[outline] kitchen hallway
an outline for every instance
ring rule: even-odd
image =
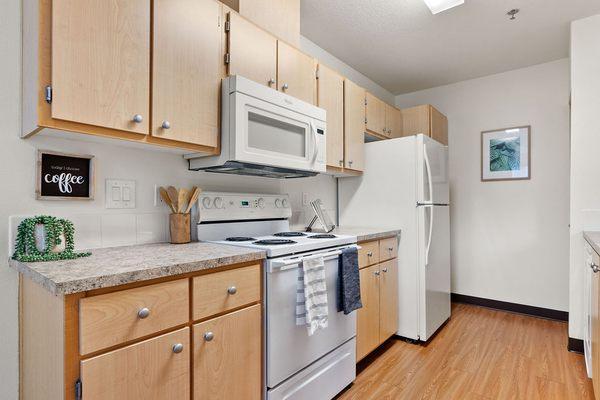
[[[593,399],[592,382],[586,377],[584,355],[566,351],[567,343],[567,323],[489,309],[471,305],[452,303],[452,318],[427,346],[418,346],[393,338],[373,354],[363,360],[357,367],[357,377],[353,385],[337,397],[338,400],[397,399],[524,399],[528,400],[541,399]]]

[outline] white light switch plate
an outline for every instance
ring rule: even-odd
[[[124,180],[106,179],[106,186],[105,194],[106,204],[106,208],[111,209],[131,209],[136,207],[135,198],[136,200],[136,183],[132,180]]]

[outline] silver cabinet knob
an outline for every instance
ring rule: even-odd
[[[372,257],[373,255],[373,253],[372,252],[368,252],[367,255],[368,257]]]
[[[234,286],[232,286],[227,289],[228,294],[233,295],[237,293],[237,288]]]
[[[599,268],[596,264],[592,263],[591,265],[590,263],[590,268],[592,269],[594,273],[596,273],[600,271],[600,266]]]
[[[214,333],[209,331],[210,332],[206,332],[203,336],[204,340],[208,342],[208,341],[212,341],[214,338]]]
[[[270,78],[268,82],[269,86],[270,86],[276,83],[276,82],[274,78]]]
[[[165,122],[164,120],[161,126],[164,129],[170,129],[171,126],[169,121],[165,120]]]
[[[150,311],[148,308],[144,307],[139,310],[137,314],[140,319],[144,319],[148,317],[150,315]]]
[[[138,114],[135,114],[133,117],[132,121],[136,123],[139,123],[143,122],[143,118],[142,115]]]
[[[388,251],[392,252],[394,248],[392,247],[388,247]]]
[[[374,275],[379,276],[380,275],[380,271],[378,270],[374,272]]]
[[[287,83],[286,83],[282,85],[282,89],[285,90],[287,90],[289,87]]]
[[[172,349],[173,353],[175,353],[177,354],[182,352],[184,348],[183,344],[179,343],[173,345]]]
[[[385,274],[386,272],[387,274],[388,270],[387,268],[383,268],[382,270]]]
[[[343,166],[343,160],[339,160],[339,165],[342,166]]]

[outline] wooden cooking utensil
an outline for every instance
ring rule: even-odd
[[[178,192],[176,188],[172,186],[168,186],[167,188],[167,192],[169,197],[171,201],[171,205],[172,205],[175,213],[177,213],[179,209]]]
[[[167,204],[172,212],[175,213],[176,211],[167,192],[167,191],[164,187],[160,187],[159,190],[162,200]]]
[[[178,192],[178,207],[177,212],[179,213],[183,213],[183,212],[186,207],[186,202],[188,198],[188,190],[184,188],[180,188]]]
[[[197,187],[194,187],[192,190],[190,199],[189,199],[187,208],[185,211],[186,214],[189,213],[194,204],[197,200],[200,193],[201,193],[201,189]]]

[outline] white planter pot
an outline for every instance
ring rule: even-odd
[[[35,244],[38,251],[43,252],[46,248],[46,232],[44,224],[36,224],[34,233],[35,237]],[[66,240],[63,232],[59,236],[61,243],[55,246],[51,251],[53,253],[60,253],[64,251],[66,247]]]

